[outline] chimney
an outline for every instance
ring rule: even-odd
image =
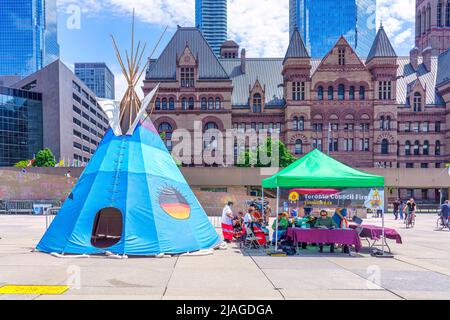
[[[241,51],[241,73],[244,74],[246,73],[246,52],[244,48]]]
[[[417,47],[414,47],[410,52],[410,62],[414,70],[417,70],[418,66],[419,51]]]
[[[423,50],[422,55],[423,59],[423,63],[425,66],[427,70],[427,71],[431,71],[431,67],[432,53],[432,49],[431,47],[427,47],[427,48]]]

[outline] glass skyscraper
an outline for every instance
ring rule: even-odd
[[[35,72],[59,58],[59,46],[57,40],[57,23],[56,0],[0,0],[0,75],[18,75],[23,77]]]
[[[196,0],[196,27],[198,27],[213,50],[216,55],[220,56],[220,47],[227,39],[227,0]]]
[[[0,166],[11,166],[20,161],[32,159],[37,152],[43,148],[43,112],[42,97],[40,93],[25,91],[23,90],[0,87]]]
[[[376,0],[290,0],[290,35],[296,27],[300,32],[310,55],[316,58],[323,58],[330,50],[342,34],[360,57],[367,57],[376,35]]]
[[[115,83],[114,74],[110,70],[105,63],[75,63],[75,75],[81,80],[95,93],[97,97],[107,99],[115,99]]]

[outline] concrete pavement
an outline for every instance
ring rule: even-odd
[[[33,295],[0,295],[0,299],[198,299],[225,299],[229,300],[252,299],[448,299],[450,295],[450,231],[434,231],[437,217],[433,215],[418,216],[416,228],[407,230],[402,223],[388,216],[386,220],[387,225],[395,228],[402,234],[404,245],[389,242],[395,255],[394,259],[373,258],[365,251],[355,257],[339,254],[318,254],[314,248],[293,257],[270,257],[258,252],[242,252],[233,244],[228,250],[216,251],[214,255],[197,257],[147,258],[133,258],[118,260],[101,257],[59,259],[48,255],[31,251],[45,231],[45,218],[37,216],[0,216],[0,286],[8,284],[41,285],[70,285],[70,289],[60,296]],[[381,224],[379,219],[366,219],[366,224]]]

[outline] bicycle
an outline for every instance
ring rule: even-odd
[[[447,228],[450,232],[450,219],[447,219],[445,223],[443,223],[441,216],[439,216],[436,223],[436,229],[437,231],[441,231]]]
[[[413,213],[409,214],[408,214],[405,220],[406,227],[407,229],[409,228],[413,228],[415,224],[415,214]]]

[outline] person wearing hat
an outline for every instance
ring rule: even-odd
[[[326,229],[337,228],[337,225],[333,219],[328,216],[328,212],[326,210],[322,210],[320,213],[320,218],[316,220],[316,222],[314,226],[316,228],[321,228]],[[319,244],[319,252],[323,253],[323,246],[326,245],[330,245],[330,252],[334,254],[334,250],[335,244]]]
[[[272,244],[275,244],[275,241],[279,242],[286,232],[287,229],[289,225],[289,222],[287,217],[287,213],[282,213],[280,212],[277,219],[273,222],[272,229],[274,230]],[[276,232],[277,230],[277,221],[278,219],[278,233]]]

